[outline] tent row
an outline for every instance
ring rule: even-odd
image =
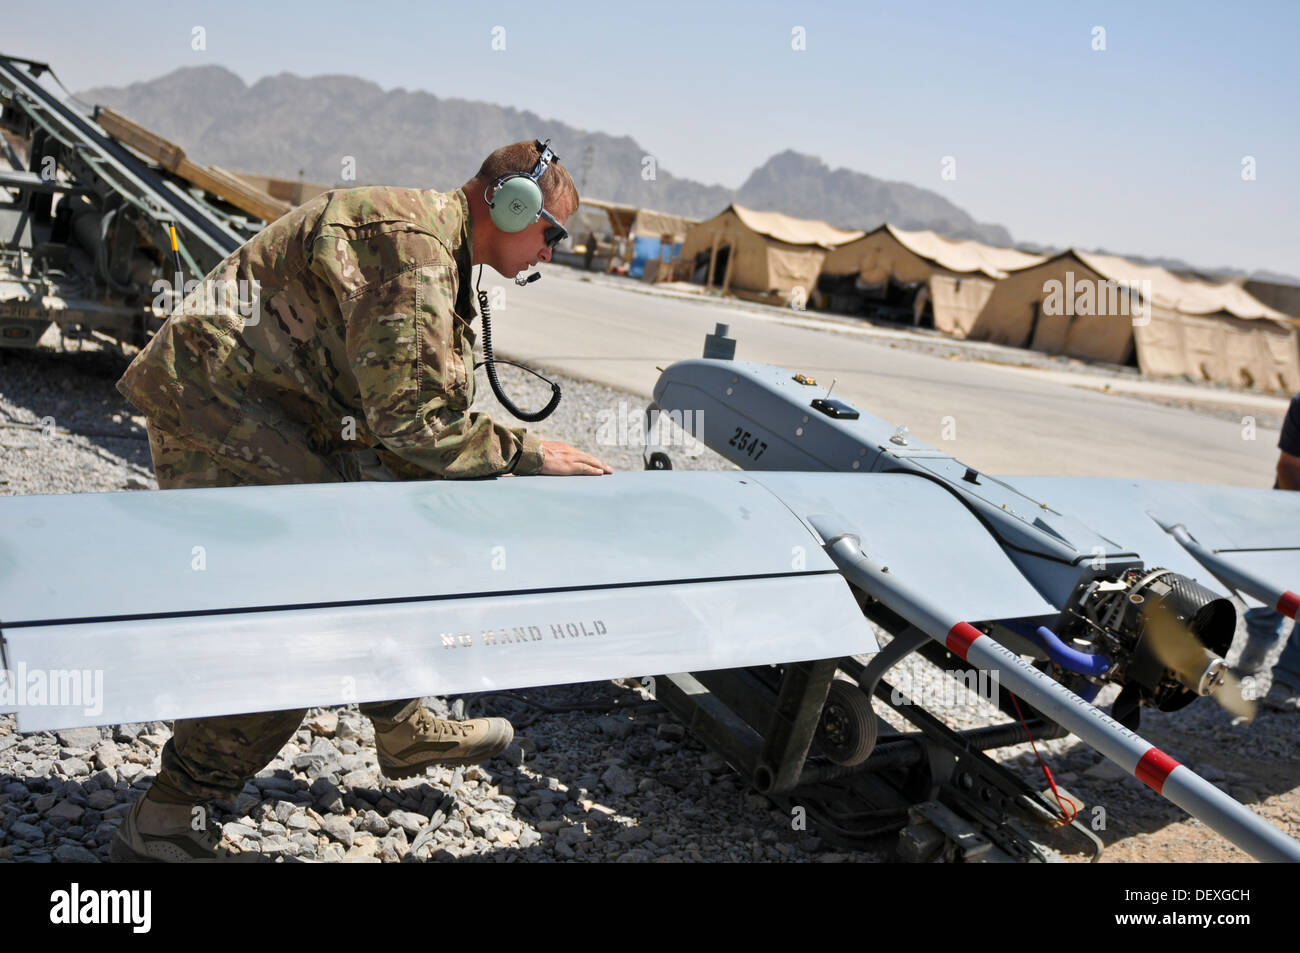
[[[1110,256],[1070,250],[1049,257],[885,225],[864,233],[732,204],[712,219],[688,226],[671,276],[742,297],[802,308],[805,304],[932,327],[957,337],[998,343],[1120,365],[1131,364],[1150,376],[1181,376],[1237,386],[1289,392],[1300,391],[1300,338],[1296,321],[1250,294],[1249,282],[1215,283]]]

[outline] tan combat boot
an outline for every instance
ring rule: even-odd
[[[421,706],[407,719],[394,723],[372,718],[375,725],[375,741],[380,769],[386,778],[399,779],[412,777],[435,765],[456,766],[475,764],[488,760],[505,750],[513,740],[513,726],[504,718],[486,718],[461,721],[453,721],[436,718]]]
[[[202,831],[193,828],[195,805],[165,803],[153,800],[147,793],[138,799],[120,825],[112,843],[110,858],[115,863],[173,863],[227,861],[237,859],[250,861],[257,859],[254,855],[239,855],[218,846],[221,836],[220,830],[213,822],[205,820]]]

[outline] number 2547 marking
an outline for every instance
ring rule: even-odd
[[[759,459],[767,447],[766,442],[759,440],[757,436],[752,435],[740,427],[736,427],[733,435],[728,444],[737,448],[755,460]]]

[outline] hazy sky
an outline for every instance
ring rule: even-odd
[[[773,153],[792,147],[840,166],[937,190],[980,220],[1004,224],[1018,240],[1182,257],[1195,264],[1300,273],[1300,72],[1294,47],[1300,32],[1300,4],[1120,3],[637,3],[529,2],[523,3],[341,2],[116,3],[44,0],[8,17],[0,44],[5,53],[49,61],[72,90],[146,80],[186,65],[220,64],[250,82],[278,72],[353,74],[381,84],[519,107],[587,129],[632,136],[671,173],[734,187]],[[940,176],[947,156],[955,158],[956,179]],[[203,27],[207,49],[193,49],[194,27]],[[1253,159],[1254,180],[1242,179],[1245,157]]]

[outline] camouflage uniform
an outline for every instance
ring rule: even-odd
[[[460,190],[449,193],[377,187],[328,192],[276,221],[223,261],[185,301],[129,367],[117,387],[149,420],[150,447],[160,488],[356,481],[362,477],[355,451],[370,447],[400,477],[468,477],[541,471],[542,455],[538,437],[468,412],[474,389],[471,273],[472,230],[467,201]],[[297,731],[305,711],[299,710],[177,721],[164,753],[153,797],[173,804],[236,796],[246,779],[259,772]],[[235,288],[241,280],[260,290],[260,307],[245,319],[235,295],[211,295],[210,288]],[[371,719],[401,719],[414,709],[413,699],[361,706]]]

